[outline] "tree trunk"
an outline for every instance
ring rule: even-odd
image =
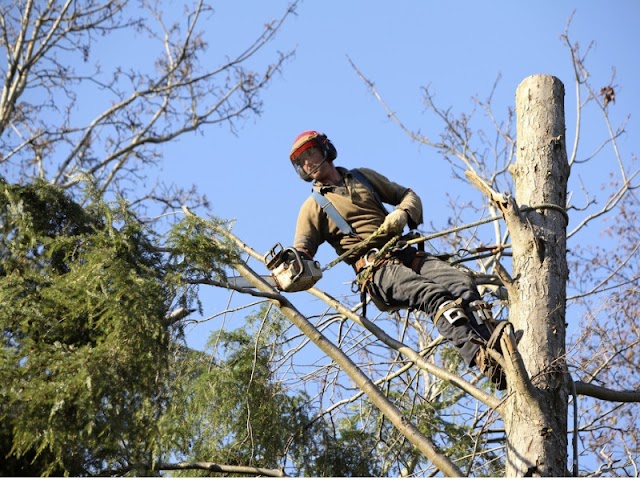
[[[567,461],[567,406],[568,392],[565,357],[565,309],[568,272],[566,257],[566,237],[567,219],[565,211],[567,184],[569,172],[565,142],[564,86],[557,78],[545,75],[536,75],[525,79],[519,86],[516,93],[517,133],[518,159],[510,170],[515,182],[515,197],[519,207],[540,207],[520,214],[517,229],[510,225],[513,249],[513,284],[510,289],[509,314],[515,329],[525,333],[518,347],[531,382],[526,391],[512,391],[506,409],[504,419],[508,440],[506,474],[510,477],[533,476],[565,476]]]

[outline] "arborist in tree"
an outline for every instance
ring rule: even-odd
[[[499,335],[503,328],[495,328],[490,305],[482,300],[474,280],[469,274],[405,242],[399,236],[407,225],[413,229],[423,222],[422,202],[415,192],[390,180],[376,171],[366,168],[350,170],[333,165],[338,151],[325,134],[314,131],[306,131],[297,136],[290,151],[290,159],[297,173],[304,181],[313,182],[312,195],[303,203],[298,216],[293,248],[312,259],[323,242],[328,241],[339,255],[345,255],[344,261],[353,267],[361,290],[368,293],[380,310],[416,309],[432,317],[439,332],[454,345],[468,366],[477,366],[500,389],[506,389],[506,379],[500,367],[487,353],[486,348],[500,349]],[[353,248],[372,235],[364,253]],[[388,214],[383,203],[396,207]]]

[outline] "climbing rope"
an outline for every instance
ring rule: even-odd
[[[363,250],[367,246],[379,235],[385,231],[381,226],[368,237],[362,241],[358,243],[349,249],[332,261],[327,264],[322,270],[325,271],[331,268],[340,262],[353,253],[357,251]],[[399,234],[392,239],[394,242],[401,237]]]
[[[494,216],[489,218],[466,224],[429,235],[411,239],[406,242],[407,245],[411,245],[429,241],[444,236],[464,230],[472,228],[499,220],[503,218],[502,216]],[[327,264],[322,270],[324,271],[328,270],[356,251],[364,250],[373,240],[383,232],[382,227],[380,227],[367,238],[353,246],[335,259]],[[554,204],[540,204],[534,206],[521,208],[520,212],[526,212],[538,210],[553,210],[562,214],[567,226],[569,222],[569,217],[567,212],[564,208]],[[382,253],[388,251],[402,236],[396,235],[379,251]],[[495,250],[503,251],[505,247],[495,246]]]

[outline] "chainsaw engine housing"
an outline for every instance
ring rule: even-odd
[[[283,249],[281,244],[277,243],[264,257],[265,263],[276,283],[277,288],[282,291],[289,292],[298,292],[312,287],[316,282],[322,278],[322,270],[319,262],[303,258],[298,251],[291,247]]]

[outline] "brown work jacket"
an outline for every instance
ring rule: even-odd
[[[314,183],[313,188],[319,190],[333,205],[355,232],[354,236],[344,235],[335,223],[311,196],[303,203],[298,216],[293,247],[305,251],[314,256],[322,243],[327,241],[340,255],[375,232],[385,219],[386,214],[372,193],[367,187],[351,176],[348,170],[338,166],[338,171],[342,174],[343,183],[339,185],[325,185]],[[420,198],[409,188],[399,185],[373,170],[366,168],[358,168],[375,188],[382,202],[406,211],[410,218],[410,225],[415,227],[423,222],[422,204]],[[367,248],[380,248],[394,235],[384,234],[378,236]],[[365,252],[360,252],[346,258],[345,262],[351,265]]]

